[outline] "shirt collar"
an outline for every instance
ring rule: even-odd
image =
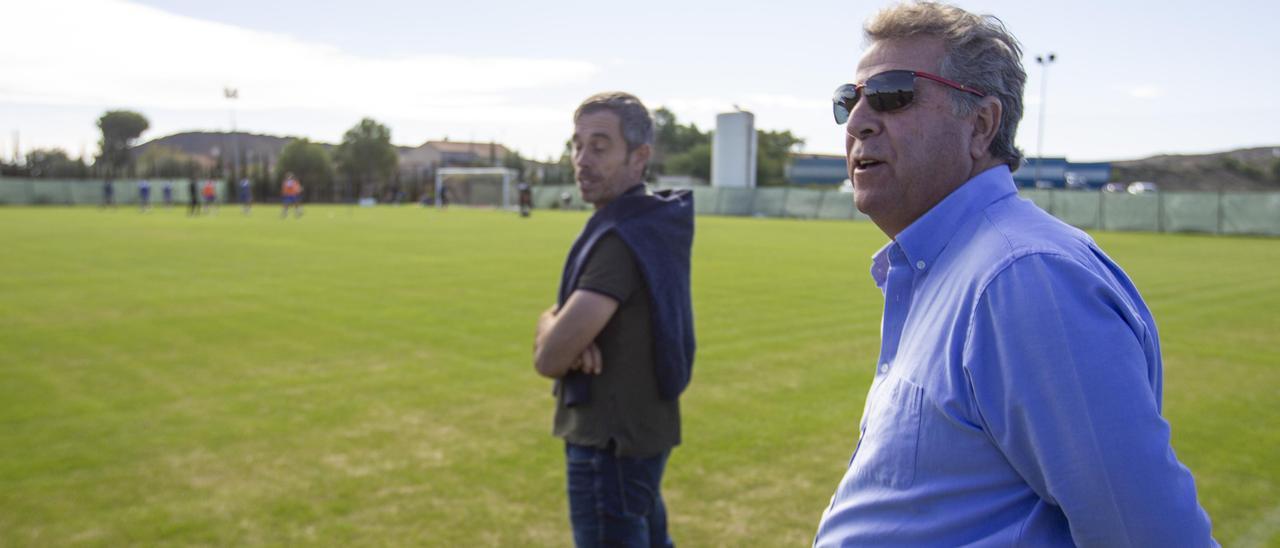
[[[891,240],[879,249],[872,257],[872,265],[870,271],[872,277],[877,287],[883,292],[889,268],[889,249],[898,244]]]
[[[929,267],[950,241],[959,227],[994,202],[1017,192],[1008,165],[1002,164],[983,171],[967,181],[897,235],[895,241],[900,247],[914,270],[922,271]]]

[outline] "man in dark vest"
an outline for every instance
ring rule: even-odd
[[[648,192],[643,182],[647,162],[653,152],[653,121],[644,105],[631,94],[614,92],[592,95],[575,111],[572,144],[576,180],[583,199],[596,210],[571,248],[563,271],[557,304],[544,311],[538,320],[534,353],[536,372],[555,381],[556,408],[553,433],[565,441],[570,519],[577,546],[672,546],[660,484],[670,450],[680,442],[679,397],[690,379],[695,346],[689,284],[693,220],[692,194],[687,191]]]

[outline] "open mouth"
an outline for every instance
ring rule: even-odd
[[[863,170],[872,168],[879,165],[883,164],[883,162],[877,160],[871,159],[859,159],[854,161],[855,169],[859,170]]]

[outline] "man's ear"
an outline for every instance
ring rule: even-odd
[[[652,146],[649,144],[642,144],[630,152],[630,160],[633,166],[638,164],[639,169],[643,172],[644,168],[648,163],[652,154]]]
[[[989,154],[990,146],[999,130],[1003,116],[1002,107],[998,99],[989,96],[981,99],[978,108],[974,113],[973,130],[970,141],[971,145],[970,155],[976,160]]]

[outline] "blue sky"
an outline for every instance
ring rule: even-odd
[[[806,152],[841,153],[843,134],[830,120],[829,95],[838,84],[851,80],[863,46],[860,23],[888,2],[805,2],[650,1],[641,3],[366,1],[361,2],[113,0],[0,0],[7,23],[0,35],[0,157],[12,157],[16,131],[21,149],[58,146],[76,155],[96,150],[95,120],[105,109],[126,108],[142,111],[153,124],[143,140],[185,130],[230,128],[233,105],[221,96],[224,84],[240,89],[233,111],[238,129],[335,142],[364,115],[388,124],[396,144],[415,145],[430,139],[499,141],[538,159],[558,154],[571,130],[570,114],[579,100],[596,91],[621,88],[639,95],[650,107],[667,106],[681,119],[709,128],[716,114],[737,105],[756,114],[758,128],[790,130],[806,139]],[[1029,77],[1018,143],[1030,157],[1036,154],[1042,70],[1033,57],[1053,50],[1060,57],[1048,74],[1044,153],[1080,161],[1127,159],[1162,153],[1198,153],[1280,143],[1279,1],[1043,2],[992,0],[956,2],[967,10],[998,15],[1023,43]]]

